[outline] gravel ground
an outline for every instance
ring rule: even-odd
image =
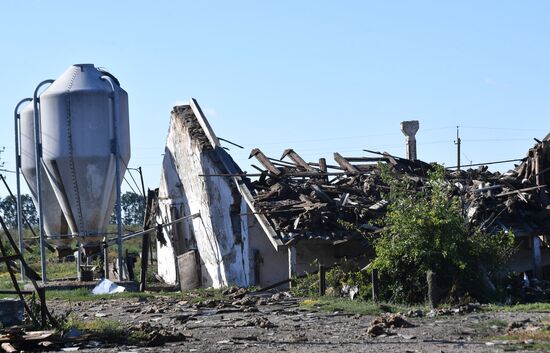
[[[529,345],[522,342],[504,344],[491,338],[505,334],[507,324],[528,319],[534,324],[550,322],[550,313],[492,312],[478,312],[461,315],[449,315],[432,317],[406,318],[414,327],[389,329],[391,335],[372,337],[366,331],[376,317],[310,311],[299,308],[299,299],[286,297],[278,300],[262,299],[245,300],[248,296],[241,300],[242,305],[220,305],[214,301],[207,301],[197,306],[176,298],[166,297],[119,299],[95,301],[73,302],[50,300],[48,306],[57,313],[70,309],[82,320],[92,320],[96,318],[118,321],[126,325],[146,327],[150,332],[161,332],[165,335],[173,335],[174,343],[167,339],[162,345],[153,347],[115,346],[93,341],[80,344],[78,351],[83,352],[299,352],[446,352],[478,352],[529,351]]]

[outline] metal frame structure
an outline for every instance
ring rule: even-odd
[[[0,290],[0,294],[16,294],[23,303],[25,310],[33,322],[42,327],[46,327],[49,319],[50,324],[55,324],[56,321],[48,310],[46,305],[45,288],[39,287],[34,278],[36,275],[32,269],[28,267],[27,263],[24,260],[22,253],[13,239],[2,217],[0,217],[0,225],[8,242],[12,248],[14,255],[9,255],[8,250],[0,238],[0,263],[4,262],[13,285],[14,290]],[[24,290],[21,289],[14,273],[12,261],[14,260],[19,260],[22,268],[25,268],[34,289],[34,291]],[[30,295],[34,293],[36,292],[40,302],[40,318],[38,317],[24,297],[24,295]],[[29,276],[32,272],[35,276]]]
[[[119,100],[115,89],[115,85],[111,77],[105,75],[100,77],[110,85],[112,91],[110,97],[113,102],[112,106],[113,114],[113,129],[112,152],[115,157],[115,168],[116,190],[116,206],[117,228],[118,271],[119,282],[123,280],[123,260],[122,237],[122,228],[121,205],[121,182],[120,161],[118,141],[118,112]],[[105,256],[107,256],[107,252],[105,252]]]
[[[15,148],[16,176],[17,198],[17,216],[19,248],[23,258],[24,246],[22,227],[22,206],[21,202],[20,181],[21,156],[20,151],[20,114],[19,109],[24,103],[28,102],[32,102],[32,98],[24,98],[15,106],[14,113]],[[20,264],[21,280],[24,280],[25,276],[25,268],[22,263],[24,259],[21,259]]]
[[[41,193],[42,189],[41,182],[42,148],[41,129],[41,118],[39,108],[39,97],[38,92],[45,84],[52,84],[55,80],[49,79],[50,80],[45,80],[38,84],[34,92],[33,98],[34,118],[34,134],[36,153],[36,158],[35,162],[36,168],[37,192],[37,208],[39,219],[40,255],[41,259],[41,273],[42,281],[45,285],[47,281],[46,263],[45,244],[45,238],[43,220],[43,212],[42,197]]]
[[[24,98],[17,104],[14,110],[15,144],[17,199],[17,215],[19,243],[19,248],[21,252],[21,275],[23,280],[25,277],[25,270],[26,266],[23,265],[23,251],[24,247],[23,236],[23,222],[21,192],[21,181],[20,177],[21,169],[21,158],[20,143],[21,139],[20,118],[20,109],[23,104],[27,102],[32,102],[33,106],[35,152],[36,156],[35,162],[36,170],[37,194],[37,210],[39,221],[39,232],[41,267],[41,276],[43,284],[47,283],[46,260],[46,255],[45,251],[46,243],[44,229],[42,189],[41,181],[42,151],[40,102],[39,93],[42,87],[48,84],[52,84],[55,80],[50,79],[42,81],[38,84],[34,91],[33,98]],[[115,85],[111,77],[105,75],[100,78],[110,85],[112,91],[109,97],[112,101],[113,119],[113,138],[111,142],[112,153],[115,157],[116,199],[117,235],[118,259],[118,278],[121,282],[124,278],[123,264],[122,233],[121,198],[121,177],[119,147],[118,125],[119,115],[118,110],[119,104],[119,98],[116,92]]]

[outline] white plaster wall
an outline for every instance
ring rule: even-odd
[[[318,269],[314,263],[319,263],[327,266],[331,266],[337,262],[333,245],[329,243],[316,243],[312,241],[302,241],[295,244],[296,254],[296,274],[300,275],[305,273],[314,271]]]
[[[228,285],[249,286],[248,242],[248,228],[241,225],[247,221],[241,217],[240,237],[236,237],[233,231],[231,212],[232,204],[236,203],[232,211],[238,215],[242,213],[243,205],[240,195],[233,188],[231,179],[220,177],[204,177],[199,175],[225,173],[217,162],[215,152],[196,138],[196,134],[192,137],[188,128],[181,116],[172,115],[164,159],[171,158],[174,165],[167,163],[163,164],[164,186],[161,181],[159,198],[163,197],[169,203],[178,198],[184,198],[187,211],[191,214],[199,213],[200,217],[193,219],[190,224],[198,252],[201,259],[201,265],[203,286],[219,287]],[[163,274],[172,279],[176,262],[173,254],[171,259],[159,260],[159,276]],[[172,218],[167,207],[160,207],[161,218],[166,222]],[[163,255],[169,256],[169,246],[162,250]],[[180,185],[167,185],[177,181]],[[179,178],[165,176],[175,174]]]
[[[159,205],[160,211],[157,217],[157,223],[169,223],[171,219],[170,214],[170,209],[173,204],[180,204],[185,201],[183,189],[174,165],[169,155],[165,155],[163,162],[163,168],[161,174],[159,189]],[[157,239],[158,275],[167,283],[175,285],[178,281],[176,255],[172,238],[169,236],[172,232],[172,227],[165,227],[163,232],[168,245],[163,246]]]
[[[277,251],[275,250],[264,231],[259,224],[255,217],[248,217],[249,223],[250,261],[250,276],[253,277],[255,269],[255,262],[260,260],[259,269],[259,282],[252,282],[255,286],[266,287],[276,283],[280,282],[289,278],[289,270],[288,266],[289,262],[288,256],[288,252],[286,248],[282,248]],[[281,287],[289,287],[287,284]]]

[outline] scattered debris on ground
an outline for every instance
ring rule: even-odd
[[[378,317],[372,321],[366,331],[367,334],[373,337],[376,337],[384,335],[387,336],[394,335],[397,333],[392,329],[401,328],[410,328],[415,326],[406,320],[401,314],[389,314],[387,313],[379,317]]]
[[[266,350],[297,352],[344,352],[349,353],[370,351],[387,353],[403,350],[404,342],[408,351],[431,353],[468,351],[473,352],[486,352],[489,345],[499,347],[506,342],[515,342],[520,347],[528,342],[544,342],[539,339],[548,327],[545,323],[550,322],[550,313],[523,313],[480,310],[476,303],[449,309],[449,314],[429,317],[423,309],[412,309],[404,314],[388,313],[378,316],[348,314],[339,310],[326,312],[300,307],[302,298],[293,297],[289,292],[269,293],[234,288],[226,290],[225,294],[200,294],[183,297],[169,296],[122,298],[111,298],[89,301],[50,300],[49,304],[58,314],[72,310],[71,319],[82,324],[59,334],[54,331],[26,332],[22,328],[4,329],[0,335],[1,351],[12,352],[12,348],[18,351],[76,351],[90,353],[106,353],[114,350],[127,352],[176,351],[203,352],[243,352],[262,353]],[[107,328],[102,332],[85,329],[91,322]],[[530,336],[534,332],[539,336]]]

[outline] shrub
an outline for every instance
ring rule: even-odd
[[[385,226],[380,237],[374,240],[376,256],[371,268],[377,269],[381,278],[379,295],[382,299],[410,303],[425,302],[427,290],[426,274],[429,270],[435,273],[439,287],[446,288],[447,295],[456,297],[468,293],[480,299],[485,298],[480,284],[483,274],[496,274],[512,253],[514,238],[512,233],[488,234],[471,227],[463,213],[460,199],[452,194],[452,186],[445,181],[443,167],[435,165],[422,188],[418,188],[416,182],[407,176],[394,174],[387,167],[381,166],[383,179],[390,187],[386,198],[389,202],[388,211],[383,221]]]

